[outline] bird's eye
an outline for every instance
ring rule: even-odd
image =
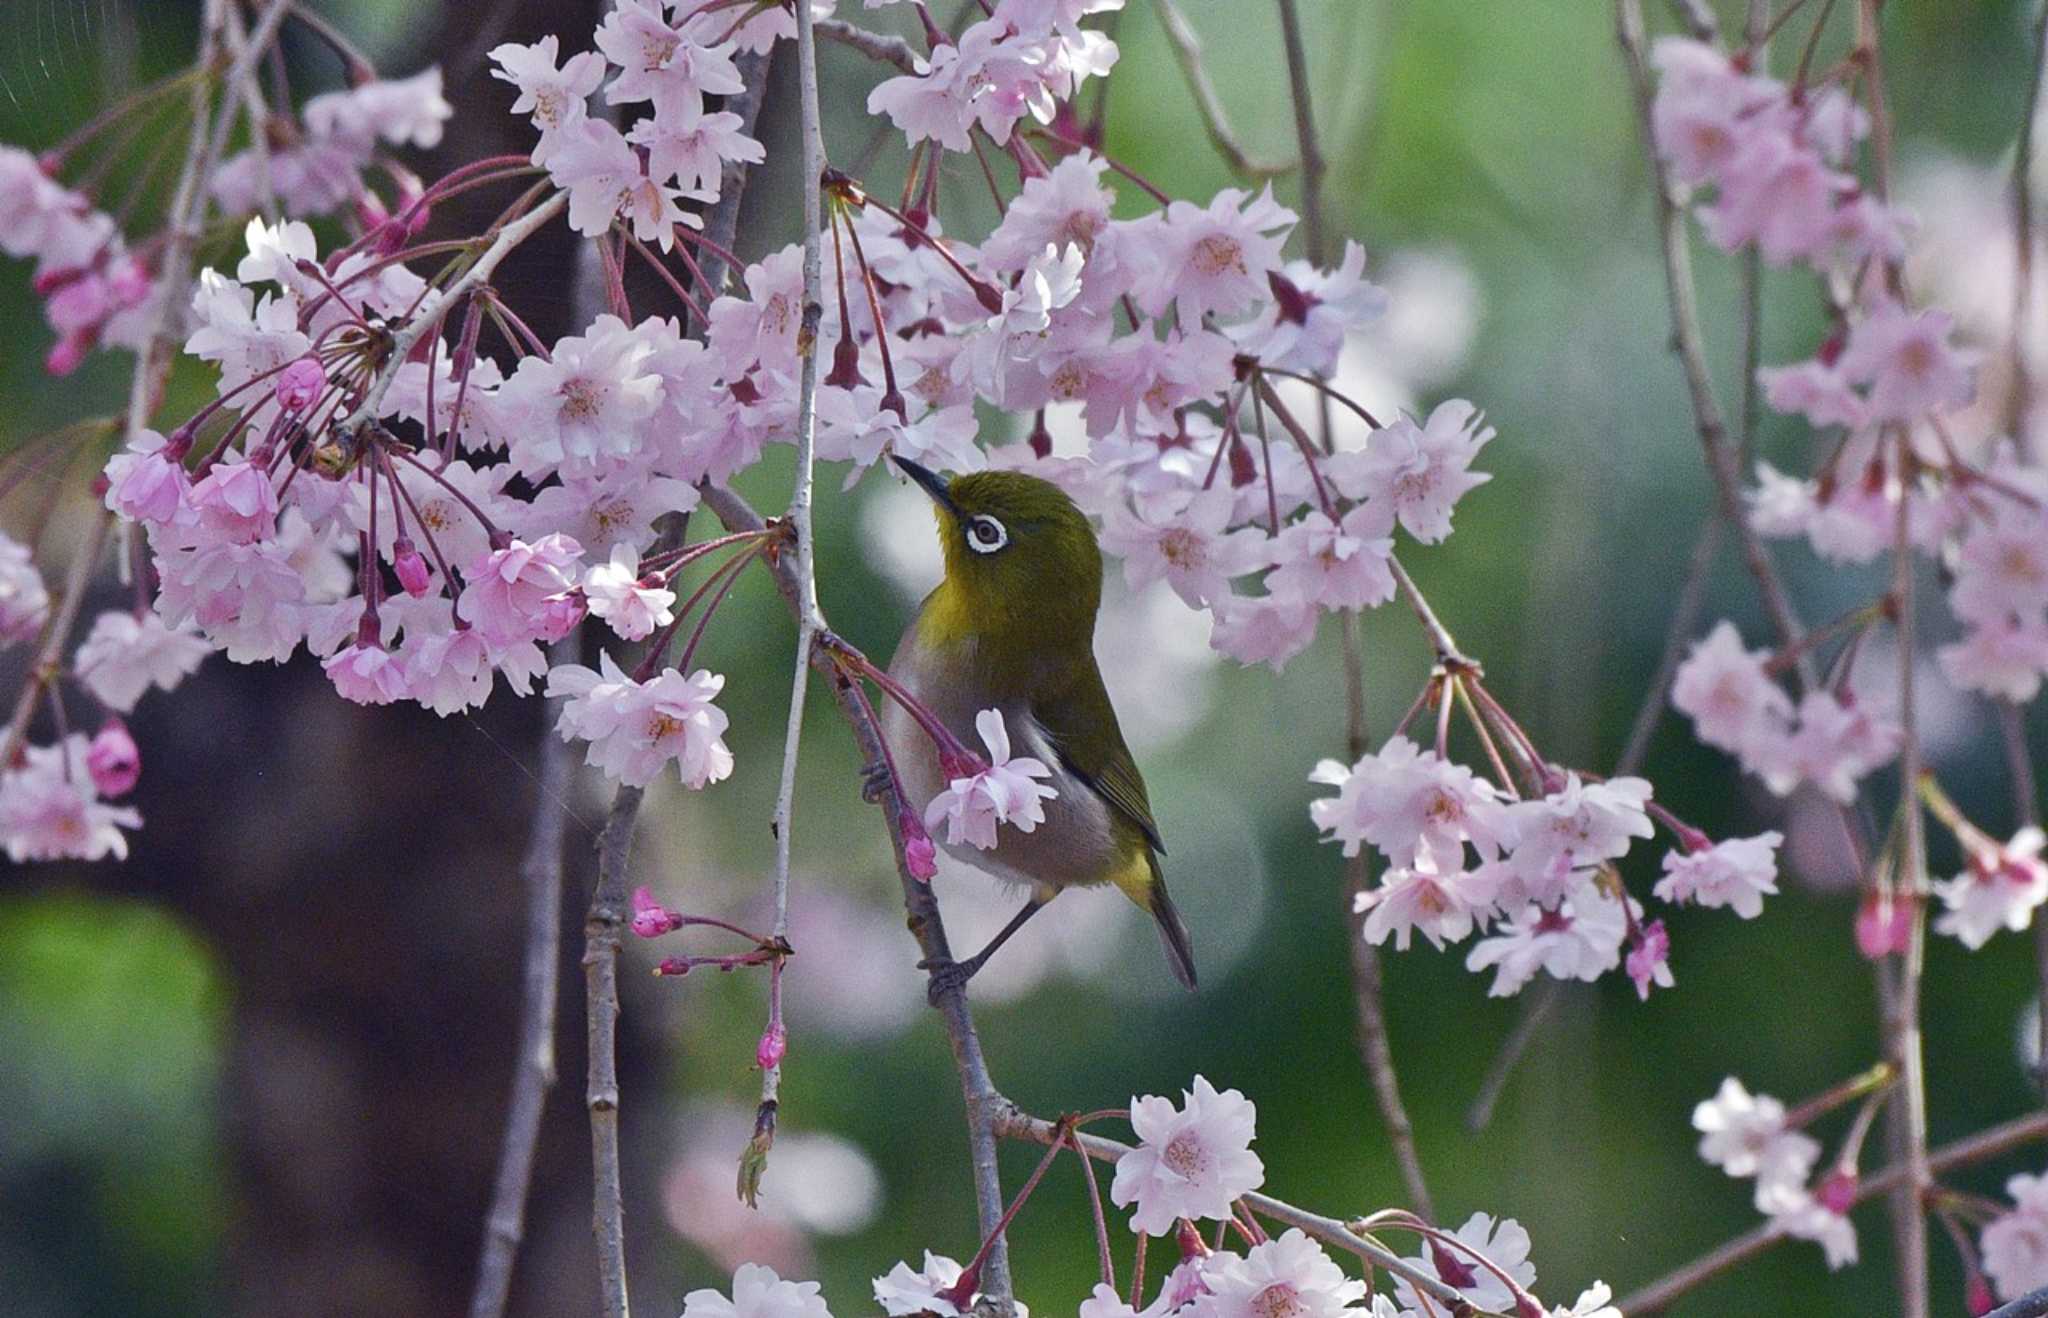
[[[995,518],[984,514],[974,516],[968,523],[966,530],[969,547],[978,553],[991,554],[1005,547],[1008,542],[1007,532],[1002,523]]]

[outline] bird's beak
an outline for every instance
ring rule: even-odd
[[[921,487],[938,505],[957,516],[959,511],[950,495],[947,482],[934,472],[918,463],[891,453],[891,460],[914,482]]]

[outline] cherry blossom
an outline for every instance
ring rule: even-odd
[[[1259,1157],[1250,1151],[1256,1116],[1255,1106],[1236,1089],[1218,1092],[1204,1077],[1197,1075],[1177,1111],[1171,1100],[1155,1094],[1131,1099],[1131,1124],[1140,1144],[1119,1158],[1110,1192],[1111,1201],[1121,1207],[1136,1205],[1131,1218],[1131,1230],[1147,1235],[1171,1234],[1178,1219],[1230,1219],[1234,1200],[1263,1183],[1265,1170]]]
[[[1041,760],[1027,756],[1012,757],[1008,730],[1000,710],[985,709],[976,716],[976,729],[989,753],[988,768],[951,779],[949,786],[926,805],[923,818],[927,829],[936,829],[942,820],[947,826],[947,845],[956,847],[964,844],[984,851],[997,846],[997,825],[1006,822],[1029,834],[1045,819],[1043,801],[1057,798],[1057,789],[1037,780],[1051,777],[1052,770]]]
[[[1330,459],[1330,476],[1350,498],[1386,499],[1403,527],[1423,543],[1439,543],[1451,533],[1451,510],[1462,496],[1492,478],[1488,473],[1469,471],[1471,461],[1494,434],[1469,402],[1454,399],[1440,404],[1421,425],[1403,416],[1372,434],[1365,448]]]
[[[1507,916],[1501,933],[1478,942],[1466,958],[1467,969],[1477,972],[1493,967],[1496,972],[1488,996],[1511,996],[1527,985],[1539,971],[1555,978],[1590,982],[1620,965],[1628,918],[1619,900],[1600,895],[1588,886],[1581,886],[1575,895],[1562,900],[1553,910],[1530,903]]]
[[[1983,1269],[1993,1282],[2001,1300],[2010,1301],[2048,1284],[2048,1177],[2023,1174],[2012,1176],[2006,1183],[2006,1192],[2013,1202],[2012,1210],[1986,1224],[1981,1235]]]
[[[155,612],[138,614],[124,610],[110,610],[99,614],[72,657],[74,674],[104,706],[123,713],[131,712],[140,698],[151,686],[171,691],[200,666],[210,649],[205,640],[188,630],[172,630]]]
[[[740,1265],[734,1274],[730,1298],[723,1292],[712,1289],[696,1289],[685,1296],[682,1318],[831,1318],[817,1282],[799,1282],[784,1280],[771,1268],[749,1263]]]
[[[582,582],[590,613],[606,622],[622,639],[640,640],[675,621],[672,610],[678,596],[671,589],[642,580],[638,552],[628,543],[613,545],[609,561],[590,568]]]
[[[50,599],[41,574],[35,565],[31,548],[0,532],[0,648],[32,639],[41,628],[48,614]]]
[[[1135,591],[1163,578],[1189,607],[1201,607],[1230,594],[1230,581],[1266,565],[1265,537],[1252,528],[1229,530],[1235,498],[1226,488],[1196,492],[1184,505],[1171,511],[1163,509],[1149,517],[1117,503],[1110,506],[1100,540],[1104,548],[1122,559],[1126,581]]]
[[[1972,852],[1967,870],[1956,878],[1935,881],[1932,888],[1946,909],[1934,922],[1936,932],[1953,936],[1973,951],[1983,946],[2001,927],[2019,933],[2030,926],[2035,911],[2048,897],[2048,864],[2040,855],[2048,838],[2038,826],[2022,828],[2006,845]]]
[[[1661,865],[1665,874],[1653,891],[1659,899],[1676,904],[1693,903],[1703,907],[1729,907],[1739,918],[1752,919],[1761,914],[1764,896],[1777,894],[1777,850],[1785,839],[1775,829],[1749,838],[1727,839],[1700,849],[1675,850],[1666,854]]]
[[[55,746],[24,746],[19,764],[0,773],[0,842],[10,860],[18,864],[29,861],[127,859],[128,839],[122,830],[139,828],[143,820],[133,808],[108,805],[99,799],[99,789],[90,767],[90,743],[83,734],[73,733]]]
[[[1478,1311],[1510,1313],[1517,1311],[1517,1295],[1495,1271],[1476,1262],[1471,1255],[1478,1254],[1513,1279],[1525,1291],[1536,1283],[1536,1269],[1529,1259],[1531,1239],[1525,1228],[1512,1218],[1497,1219],[1483,1212],[1474,1212],[1453,1234],[1464,1248],[1432,1242],[1431,1257],[1415,1257],[1405,1260],[1420,1270],[1434,1274],[1459,1290]],[[1395,1277],[1394,1291],[1404,1305],[1421,1308],[1415,1291],[1405,1278]]]
[[[1290,1229],[1280,1236],[1253,1247],[1242,1256],[1222,1252],[1211,1255],[1201,1271],[1208,1292],[1194,1298],[1192,1318],[1262,1318],[1277,1314],[1298,1315],[1302,1318],[1324,1318],[1366,1312],[1357,1306],[1367,1295],[1366,1283],[1348,1276],[1317,1243],[1298,1229]]]
[[[645,786],[673,759],[684,785],[698,789],[729,776],[735,761],[722,739],[729,717],[713,703],[725,679],[701,669],[685,677],[672,667],[645,681],[624,674],[606,651],[601,653],[598,671],[574,664],[556,666],[548,672],[547,695],[565,700],[556,728],[561,737],[588,742],[586,761],[627,786]]]
[[[1765,1094],[1752,1095],[1735,1077],[1725,1078],[1715,1097],[1697,1104],[1692,1119],[1693,1127],[1702,1133],[1698,1156],[1737,1178],[1755,1178],[1760,1208],[1785,1187],[1802,1189],[1819,1157],[1821,1146],[1812,1137],[1785,1127],[1785,1109],[1777,1099]]]
[[[873,1279],[873,1299],[887,1315],[897,1316],[936,1314],[943,1318],[955,1318],[963,1311],[943,1293],[958,1285],[963,1271],[962,1265],[955,1260],[926,1251],[922,1270],[913,1270],[907,1262],[898,1262],[886,1276]]]

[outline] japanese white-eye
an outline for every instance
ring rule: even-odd
[[[904,633],[888,670],[965,744],[974,745],[976,714],[999,709],[1019,752],[1047,764],[1057,796],[1045,803],[1046,820],[1030,833],[1004,827],[993,851],[947,846],[957,857],[997,877],[1029,886],[1028,904],[980,953],[939,972],[959,980],[972,975],[1009,936],[1065,887],[1112,884],[1156,921],[1174,975],[1190,990],[1197,983],[1188,931],[1169,896],[1158,859],[1164,850],[1139,770],[1124,739],[1092,649],[1104,567],[1093,527],[1068,495],[1050,482],[1015,471],[979,471],[947,480],[913,461],[893,459],[934,501],[946,573]],[[910,800],[921,805],[948,787],[936,748],[904,711],[891,704],[885,726]]]

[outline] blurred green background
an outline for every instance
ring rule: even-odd
[[[250,1050],[243,1027],[294,973],[293,941],[338,939],[367,963],[416,944],[421,1038],[371,1037],[360,1054],[429,1093],[431,1060],[459,1043],[491,1079],[476,1107],[412,1136],[459,1146],[468,1183],[338,1199],[328,1232],[364,1240],[431,1200],[445,1242],[409,1261],[424,1299],[355,1312],[451,1312],[466,1289],[510,1051],[517,942],[434,943],[435,920],[518,907],[513,868],[413,843],[443,813],[516,835],[536,728],[530,712],[468,720],[344,707],[306,676],[230,673],[215,661],[198,694],[215,712],[146,721],[145,829],[126,868],[10,870],[0,890],[0,1311],[28,1315],[344,1312],[271,1271],[259,1247],[270,1177],[253,1106],[294,1054]],[[1450,542],[1405,558],[1490,683],[1553,759],[1605,770],[1625,740],[1709,496],[1668,335],[1645,173],[1606,5],[1595,0],[1303,0],[1334,232],[1360,240],[1397,302],[1388,331],[1360,348],[1360,386],[1406,407],[1469,396],[1499,429]],[[1174,602],[1114,596],[1102,642],[1172,849],[1170,872],[1206,962],[1199,996],[1173,991],[1149,932],[1108,900],[1064,899],[976,987],[996,1083],[1036,1113],[1109,1107],[1204,1075],[1257,1101],[1269,1192],[1341,1216],[1397,1203],[1402,1193],[1358,1056],[1341,863],[1307,823],[1313,761],[1342,753],[1342,685],[1332,628],[1281,676],[1209,663],[1201,626]],[[1479,1134],[1463,1114],[1521,1008],[1426,946],[1385,960],[1392,1041],[1441,1215],[1512,1215],[1533,1234],[1541,1294],[1558,1304],[1598,1277],[1625,1292],[1756,1221],[1746,1188],[1696,1160],[1688,1115],[1730,1073],[1791,1103],[1874,1061],[1872,974],[1854,951],[1840,865],[1795,803],[1772,802],[1668,723],[1647,765],[1661,800],[1714,833],[1786,829],[1793,878],[1757,922],[1692,910],[1669,915],[1679,988],[1640,1005],[1624,980],[1566,992]],[[756,977],[646,981],[659,949],[628,947],[636,1299],[658,1315],[750,1255],[820,1279],[839,1313],[865,1312],[869,1278],[928,1248],[965,1259],[977,1244],[952,1062],[911,966],[882,831],[857,796],[855,751],[820,694],[800,776],[795,944],[792,1051],[762,1218],[732,1206],[729,1187],[752,1099],[764,984]],[[760,578],[740,588],[706,642],[734,722],[735,778],[704,795],[656,790],[636,867],[670,906],[746,919],[760,914],[791,633],[779,601]],[[2025,3],[1891,3],[1884,42],[1904,174],[1959,161],[1990,181],[1941,203],[1996,220],[2029,73]],[[192,39],[190,4],[7,0],[0,36],[0,141],[46,146],[121,84],[173,68]],[[1935,939],[1925,991],[1933,1138],[1944,1142],[2037,1102],[2015,1045],[2036,974],[2031,939],[2003,934],[1977,955]],[[885,656],[931,571],[922,513],[874,477],[819,507],[825,610],[856,645]],[[1147,0],[1131,0],[1108,102],[1108,149],[1178,197],[1229,187]],[[1830,1276],[1813,1245],[1784,1246],[1679,1304],[1676,1314],[1887,1313],[1889,1234],[1877,1205],[1858,1211],[1864,1264]],[[1262,160],[1294,154],[1275,9],[1249,0],[1183,0],[1239,137]],[[0,444],[118,406],[126,357],[53,381],[25,267],[0,276],[0,315],[17,327],[0,354]],[[575,1073],[557,1087],[521,1301],[525,1312],[581,1312],[580,1093]],[[1035,1313],[1066,1313],[1095,1279],[1091,1228],[1077,1168],[1058,1165],[1012,1233],[1016,1270]],[[376,3],[320,6],[397,72],[464,54],[498,8]],[[1994,832],[2014,823],[1985,708],[1956,699],[1930,709],[1934,763]],[[1413,620],[1392,608],[1365,619],[1372,723],[1383,735],[1427,675]],[[224,952],[215,862],[269,875],[298,912],[252,932],[276,957]],[[1765,280],[1764,360],[1808,353],[1822,321],[1809,279],[1773,273]],[[834,161],[858,160],[875,132],[860,107],[875,70],[829,48],[825,100]],[[1716,374],[1728,395],[1739,359],[1736,266],[1705,250],[1698,260]],[[1827,617],[1873,593],[1875,577],[1825,571],[1797,546],[1781,554],[1809,617]],[[755,255],[795,236],[787,166],[756,178],[741,241]],[[1007,913],[977,877],[938,880],[960,945]],[[1724,553],[1707,604],[1760,644],[1766,630],[1732,556]],[[405,760],[421,790],[334,822],[367,793],[359,765]],[[946,228],[973,237],[987,222],[978,171],[955,158]],[[467,895],[397,917],[387,905],[438,862]],[[1808,465],[1803,431],[1766,422],[1757,449],[1790,470]],[[1961,1312],[1960,1266],[1936,1232],[1937,1311]],[[782,68],[762,126],[772,156],[793,142]],[[763,508],[784,497],[787,459],[775,455],[744,482]],[[277,771],[222,787],[223,756],[280,753]],[[1958,1178],[1981,1192],[2044,1161],[2035,1150]],[[484,107],[510,100],[470,62],[449,75]],[[227,813],[239,827],[199,855],[176,848]],[[604,804],[587,784],[571,835],[586,843]],[[260,700],[273,735],[220,736]],[[884,149],[865,176],[890,195],[903,161]],[[308,86],[335,76],[314,48],[292,48]],[[1646,896],[1657,853],[1646,848],[1626,873]],[[346,1015],[310,977],[302,1009]],[[317,1201],[322,1163],[286,1162]],[[584,43],[589,21],[556,19],[568,49]],[[1039,1151],[1004,1151],[1013,1187]],[[562,1018],[581,1020],[573,958]],[[407,1125],[336,1130],[338,1145]],[[12,527],[35,512],[20,494],[3,510]],[[472,1020],[448,1002],[494,1003]]]

